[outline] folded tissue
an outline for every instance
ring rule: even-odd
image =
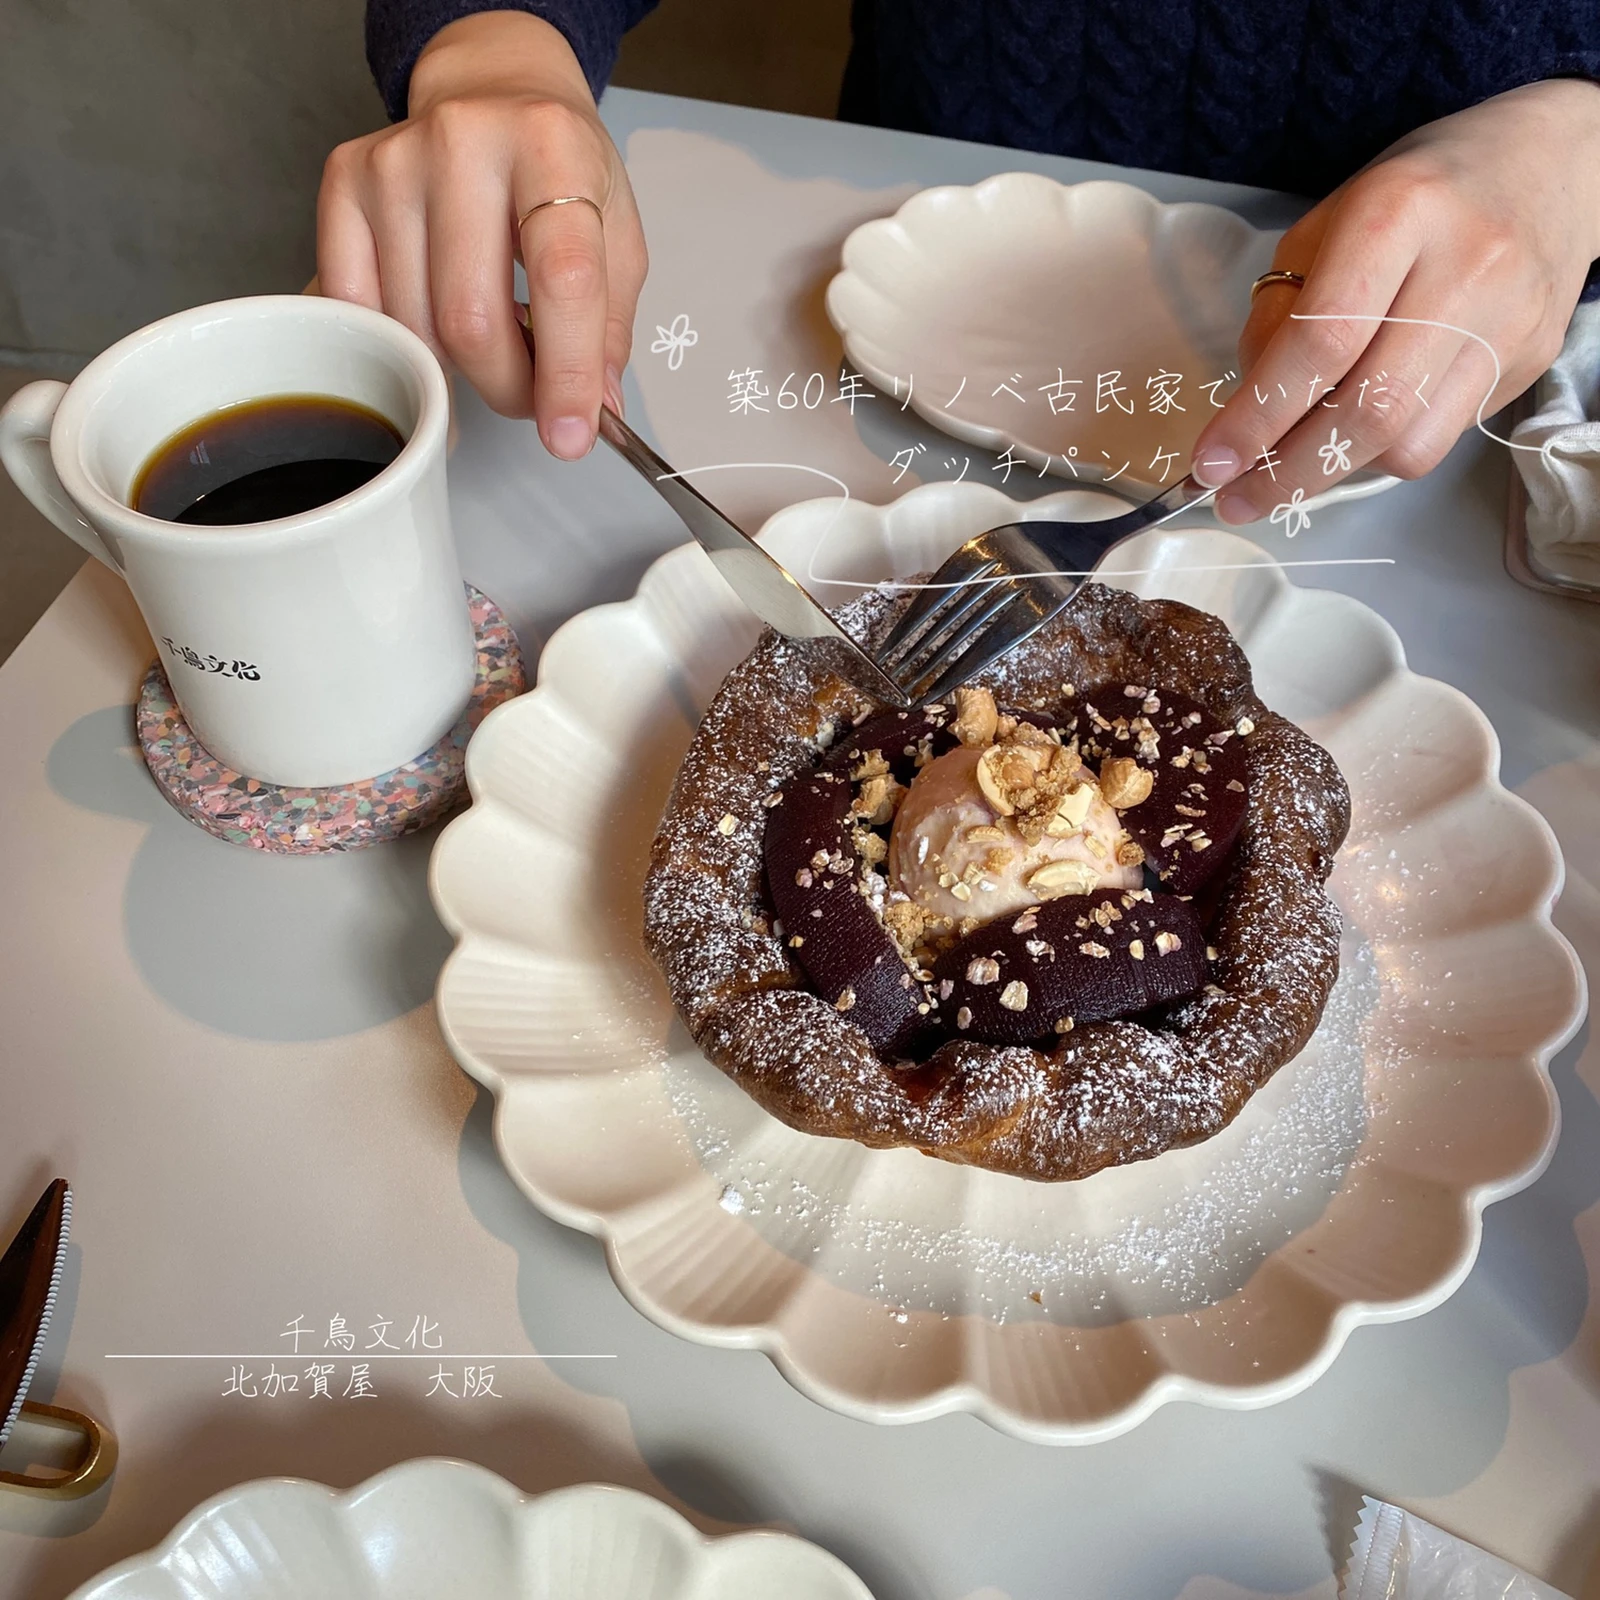
[[[1579,304],[1556,362],[1533,388],[1533,412],[1513,429],[1514,459],[1528,496],[1525,517],[1527,542],[1534,565],[1571,582],[1600,585],[1600,301]]]

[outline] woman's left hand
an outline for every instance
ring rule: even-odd
[[[1549,80],[1507,92],[1412,132],[1324,200],[1282,236],[1272,265],[1304,276],[1304,286],[1269,284],[1258,293],[1240,341],[1242,383],[1198,438],[1194,454],[1196,475],[1207,484],[1228,484],[1216,501],[1221,520],[1241,524],[1267,515],[1301,489],[1308,498],[1363,465],[1411,479],[1438,465],[1463,430],[1525,390],[1554,361],[1592,260],[1600,256],[1600,86],[1577,80]],[[1500,371],[1482,343],[1457,329],[1469,330],[1494,348]]]

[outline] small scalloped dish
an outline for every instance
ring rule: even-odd
[[[1137,498],[1152,496],[1186,467],[1201,428],[1233,385],[1204,387],[1238,373],[1237,340],[1249,312],[1251,283],[1269,267],[1278,234],[1260,231],[1226,208],[1201,202],[1161,203],[1135,185],[1103,179],[1066,185],[1038,174],[1011,171],[970,186],[938,186],[914,193],[894,215],[860,224],[844,241],[841,270],[828,285],[824,306],[855,369],[945,433],[997,453],[1005,451],[1059,476],[1090,482],[1112,480]],[[1314,506],[1386,490],[1396,478],[1364,470],[1307,502]]]
[[[668,1506],[636,1491],[592,1483],[527,1497],[499,1476],[470,1463],[427,1457],[401,1464],[343,1493],[302,1479],[264,1479],[224,1492],[192,1512],[158,1548],[127,1560],[75,1591],[69,1600],[302,1600],[336,1596],[378,1600],[750,1600],[872,1600],[866,1587],[834,1557],[811,1544],[779,1532],[755,1531],[707,1539]]]
[[[1340,977],[1315,1038],[1212,1140],[1075,1182],[1050,1185],[798,1132],[772,1118],[698,1054],[642,945],[640,893],[652,834],[699,716],[758,629],[697,547],[681,546],[653,564],[634,599],[576,616],[545,647],[537,689],[486,718],[467,754],[474,806],[439,839],[431,871],[435,903],[458,944],[439,981],[439,1018],[454,1054],[496,1097],[495,1139],[512,1177],[547,1214],[603,1238],[618,1286],[654,1321],[698,1342],[763,1349],[802,1392],[850,1416],[891,1423],[963,1410],[1036,1442],[1082,1443],[1119,1434],[1171,1399],[1260,1407],[1300,1391],[1328,1366],[1355,1325],[1419,1315],[1451,1294],[1475,1260],[1483,1206],[1530,1183],[1554,1148],[1558,1112],[1546,1065],[1583,1015],[1582,971],[1549,918],[1563,872],[1555,840],[1539,815],[1497,783],[1498,747],[1485,717],[1455,689],[1409,672],[1397,636],[1374,612],[1344,595],[1297,587],[1264,550],[1229,532],[1163,527],[1119,548],[1110,583],[1195,604],[1226,619],[1251,659],[1260,696],[1331,750],[1352,788],[1353,825],[1329,886],[1347,921]],[[1007,519],[1113,515],[1121,506],[1096,490],[1070,490],[1019,506],[984,484],[931,484],[885,507],[817,500],[780,511],[761,533],[774,555],[842,601],[857,587],[933,568],[959,541]]]

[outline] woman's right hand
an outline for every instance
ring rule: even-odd
[[[620,385],[647,258],[639,216],[620,155],[604,128],[576,57],[560,31],[525,12],[487,12],[466,17],[442,29],[421,54],[410,78],[408,120],[335,148],[326,165],[318,203],[318,286],[321,293],[382,310],[407,325],[468,378],[491,407],[507,416],[534,417],[547,448],[558,457],[576,460],[593,446],[601,400],[620,410]],[[513,259],[523,261],[529,285],[533,357],[522,333],[513,284]],[[565,196],[585,196],[596,203],[533,207]]]

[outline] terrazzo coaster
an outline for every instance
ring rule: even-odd
[[[471,734],[491,709],[526,689],[524,665],[515,635],[497,606],[473,586],[466,585],[477,646],[477,674],[469,702],[453,729],[423,756],[369,780],[331,788],[281,787],[243,776],[222,765],[197,742],[180,712],[158,659],[144,677],[136,712],[138,738],[147,766],[164,796],[181,814],[220,839],[264,851],[297,854],[350,850],[392,840],[433,823],[449,812],[464,796],[464,754]]]

